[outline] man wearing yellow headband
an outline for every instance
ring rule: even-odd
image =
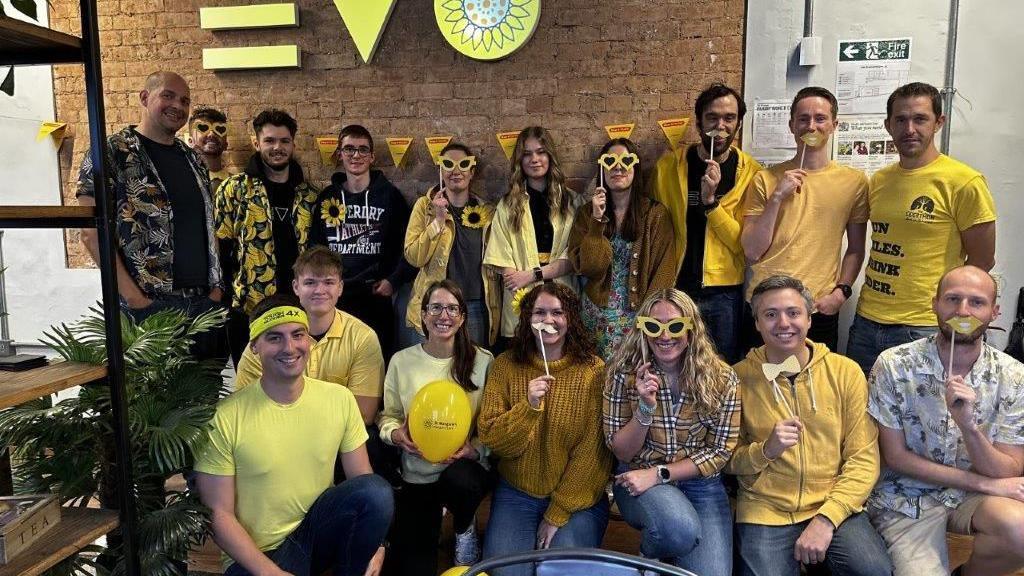
[[[393,512],[393,496],[388,482],[373,473],[365,450],[367,435],[355,398],[347,388],[304,376],[310,349],[309,320],[295,298],[276,294],[263,299],[251,312],[249,349],[258,356],[263,369],[259,384],[246,387],[221,401],[213,418],[209,444],[196,463],[197,483],[203,503],[211,509],[213,538],[225,553],[224,563],[227,576],[258,574],[320,574],[329,569],[336,574],[362,574],[385,538]],[[333,486],[335,457],[339,455],[347,481]]]

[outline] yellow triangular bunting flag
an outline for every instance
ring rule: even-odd
[[[384,29],[397,0],[334,0],[335,5],[346,27],[353,39],[364,62],[369,63],[373,56],[378,45]]]
[[[442,149],[450,143],[453,138],[452,136],[434,136],[425,138],[425,141],[433,161],[435,165],[439,163],[440,154]]]
[[[682,141],[689,122],[689,117],[659,120],[658,123],[662,130],[672,149],[676,149]]]
[[[62,122],[43,122],[37,135],[37,142],[42,140],[49,136],[51,136],[55,142],[59,143],[62,141],[66,128],[67,124]]]
[[[609,139],[622,138],[630,138],[636,123],[629,123],[627,124],[617,124],[604,126]]]
[[[496,134],[497,139],[507,159],[511,160],[519,133],[519,131],[513,131],[509,132],[500,132]]]
[[[324,166],[334,167],[336,164],[335,154],[337,149],[338,141],[337,136],[318,136],[315,138],[318,149],[320,153],[321,161]]]
[[[387,137],[386,141],[395,166],[397,167],[401,165],[407,152],[411,146],[413,141],[413,137]]]

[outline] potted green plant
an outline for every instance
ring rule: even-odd
[[[125,366],[125,397],[132,451],[132,472],[139,552],[143,574],[157,576],[185,574],[185,562],[190,547],[201,544],[209,529],[209,513],[192,490],[166,490],[166,480],[191,468],[195,455],[206,442],[208,424],[214,413],[216,400],[227,392],[221,373],[223,362],[211,361],[197,362],[189,352],[195,336],[223,324],[225,314],[214,310],[191,319],[182,313],[170,310],[156,313],[137,325],[123,313],[121,317]],[[115,468],[109,386],[103,381],[81,387],[76,395],[54,403],[51,396],[0,411],[0,445],[11,445],[16,490],[20,493],[56,493],[66,505],[83,506],[96,497],[104,507],[116,507]],[[92,307],[89,314],[72,326],[62,324],[51,328],[41,340],[66,360],[98,364],[106,363],[104,321],[100,310]],[[96,561],[80,556],[59,564],[50,574],[83,574],[86,565],[117,574],[124,570],[115,532]]]

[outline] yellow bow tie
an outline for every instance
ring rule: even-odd
[[[773,382],[781,375],[790,375],[800,373],[800,365],[798,360],[795,355],[790,355],[783,363],[775,364],[766,362],[762,364],[762,369],[763,373],[768,380]]]

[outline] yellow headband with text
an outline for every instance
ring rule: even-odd
[[[278,325],[289,323],[300,323],[308,329],[309,324],[307,315],[302,309],[291,306],[279,306],[269,310],[250,323],[249,329],[250,337],[250,341],[254,340],[267,330]]]

